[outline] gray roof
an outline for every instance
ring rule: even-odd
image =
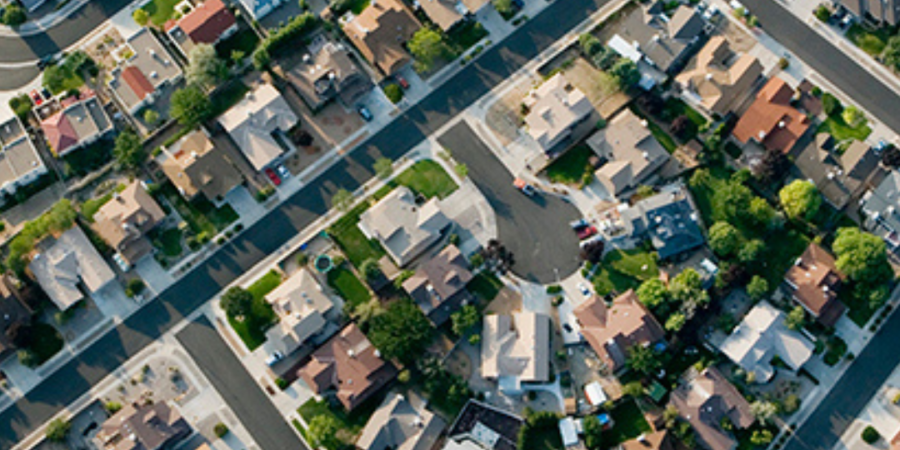
[[[115,275],[103,258],[91,243],[83,231],[76,225],[59,236],[55,241],[51,237],[41,243],[42,250],[32,258],[29,268],[42,288],[51,300],[61,310],[65,310],[84,297],[83,290],[92,293],[101,289],[114,279]]]
[[[485,403],[470,399],[459,414],[448,432],[449,438],[455,441],[460,441],[464,439],[470,439],[480,443],[483,448],[495,450],[516,450],[519,431],[524,424],[524,419],[510,412],[501,410]]]
[[[900,247],[900,198],[900,173],[893,169],[876,188],[865,196],[862,209],[866,217],[865,224],[866,228],[882,236],[894,252]]]
[[[378,409],[373,413],[355,444],[357,448],[364,450],[430,450],[437,440],[446,423],[440,417],[425,409],[425,402],[411,391],[409,399],[400,394],[388,396]]]
[[[426,249],[438,241],[441,235],[452,223],[443,213],[438,199],[434,198],[418,206],[413,192],[405,186],[399,186],[360,216],[360,225],[363,232],[371,238],[378,239],[398,265],[405,266]]]
[[[415,274],[403,283],[403,287],[422,310],[437,327],[449,319],[451,314],[461,306],[462,300],[470,298],[465,288],[467,284],[474,277],[468,268],[468,262],[456,246],[450,245],[431,259],[421,264]]]
[[[841,209],[859,198],[871,177],[879,171],[880,157],[872,147],[862,141],[854,141],[842,155],[837,153],[834,140],[824,132],[813,137],[805,137],[794,148],[796,153],[794,157],[795,165],[801,176],[814,182],[827,201],[837,209]]]
[[[372,83],[350,56],[353,56],[342,44],[333,42],[319,34],[307,47],[299,61],[286,72],[286,76],[299,92],[312,109],[317,109],[329,101],[337,97],[346,105],[352,106],[357,99],[371,89]]]
[[[17,118],[13,118],[0,126],[0,141],[4,145],[0,153],[0,189],[8,189],[22,184],[23,180],[32,180],[39,174],[45,173],[47,169],[30,139],[25,133]]]
[[[637,43],[640,50],[648,59],[660,69],[667,72],[686,56],[696,43],[703,32],[705,22],[695,9],[684,5],[678,6],[671,19],[665,15],[660,5],[661,1],[650,6],[634,12],[625,17],[617,31],[620,36],[627,41]]]
[[[642,200],[630,208],[622,212],[623,218],[632,224],[632,237],[637,237],[646,234],[659,254],[659,258],[664,260],[705,244],[705,238],[699,224],[699,216],[692,203],[688,190],[682,185],[676,185],[675,189],[668,189],[656,195]]]
[[[596,171],[596,175],[613,196],[642,184],[658,171],[670,158],[669,154],[653,135],[642,120],[629,110],[625,109],[610,120],[606,128],[599,130],[587,140],[588,146],[599,156],[609,161]]]

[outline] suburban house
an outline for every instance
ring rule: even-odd
[[[446,32],[459,23],[470,16],[478,12],[481,8],[490,3],[488,0],[423,0],[418,2],[419,6],[432,22],[436,24],[440,29]]]
[[[616,450],[681,450],[683,447],[672,435],[668,430],[665,429],[641,435],[637,438],[623,442],[616,447]]]
[[[134,181],[120,193],[115,193],[112,199],[106,203],[95,213],[92,229],[114,249],[117,255],[116,260],[124,267],[129,267],[143,257],[151,253],[153,248],[149,240],[145,235],[149,231],[165,218],[166,214],[153,198],[138,181]]]
[[[58,102],[59,110],[41,121],[41,128],[51,151],[58,157],[93,143],[113,130],[113,125],[100,102],[92,91],[88,91],[77,96],[68,97]]]
[[[581,329],[581,333],[604,364],[613,372],[618,372],[625,367],[628,351],[633,345],[651,346],[664,341],[665,335],[662,327],[655,318],[638,299],[633,289],[615,297],[611,305],[607,305],[603,298],[596,295],[576,307],[574,313]]]
[[[483,319],[483,328],[481,348],[481,376],[490,380],[497,380],[501,390],[508,393],[522,392],[521,383],[541,383],[549,380],[550,362],[549,358],[550,320],[547,315],[531,312],[517,312],[510,315],[502,314],[487,315]]]
[[[862,211],[865,217],[864,224],[866,229],[882,237],[885,241],[890,251],[897,253],[900,248],[900,202],[900,173],[893,169],[882,181],[877,188],[865,194],[863,198]]]
[[[610,47],[625,57],[629,55],[640,55],[656,68],[665,73],[677,73],[702,41],[707,23],[694,8],[683,5],[679,5],[670,16],[665,13],[665,1],[656,1],[638,11],[624,17],[618,29],[618,33],[611,38]]]
[[[178,411],[169,406],[166,402],[155,402],[143,405],[127,404],[101,424],[94,440],[98,448],[113,450],[161,450],[174,448],[176,444],[188,437],[192,432],[190,426]]]
[[[896,0],[839,0],[838,3],[844,7],[861,20],[868,19],[891,26],[897,25],[900,17],[900,1]]]
[[[358,100],[372,89],[373,85],[369,78],[359,67],[350,51],[341,43],[335,42],[320,33],[307,46],[299,62],[285,72],[285,77],[312,110],[320,109],[333,99],[338,99],[345,107],[354,107]]]
[[[558,73],[534,89],[522,101],[528,111],[524,118],[527,133],[537,142],[544,152],[549,153],[565,150],[561,144],[577,140],[578,136],[572,136],[574,129],[580,124],[587,120],[595,110],[585,94],[570,84],[562,73]]]
[[[382,359],[380,353],[355,324],[351,323],[321,346],[312,354],[309,362],[298,370],[298,374],[317,395],[329,391],[336,391],[336,397],[348,412],[363,403],[397,376],[398,370],[393,364]]]
[[[715,36],[699,51],[694,61],[674,79],[680,87],[684,98],[709,113],[724,116],[735,110],[752,89],[757,80],[763,75],[763,68],[758,59],[750,54],[739,55],[732,51],[728,41],[722,36]]]
[[[670,404],[678,410],[680,417],[691,425],[701,446],[709,450],[735,450],[738,443],[732,432],[724,428],[723,423],[727,422],[736,429],[746,429],[754,423],[755,419],[750,409],[750,405],[733,384],[717,369],[713,365],[697,373],[694,369],[689,370],[680,384],[670,395]]]
[[[846,308],[838,298],[838,292],[845,277],[837,270],[834,257],[818,244],[811,243],[804,252],[787,271],[784,277],[785,284],[793,299],[818,320],[824,326],[833,327]]]
[[[81,229],[76,225],[55,239],[48,237],[38,245],[38,251],[27,267],[43,290],[60,311],[64,311],[85,298],[85,294],[93,294],[103,289],[115,279],[115,274]]]
[[[670,155],[651,133],[646,122],[628,109],[625,109],[610,120],[605,128],[597,131],[585,142],[604,163],[600,168],[595,171],[595,175],[610,195],[618,197],[635,189],[642,184],[652,184],[652,179],[669,160]]]
[[[453,223],[443,213],[438,199],[434,198],[421,205],[417,205],[415,196],[411,190],[404,186],[399,186],[377,203],[364,212],[360,217],[359,228],[369,238],[378,240],[397,265],[405,266],[431,246],[438,242],[445,233],[451,228]]]
[[[11,337],[14,335],[16,328],[30,324],[33,312],[34,312],[7,276],[2,276],[0,279],[0,362],[17,350]]]
[[[165,25],[166,32],[185,57],[189,56],[191,49],[198,44],[205,44],[214,45],[221,40],[226,39],[238,31],[237,21],[233,13],[222,0],[205,0],[179,19],[168,21]]]
[[[119,63],[110,73],[109,87],[125,111],[132,115],[136,115],[141,109],[156,101],[164,89],[172,87],[184,77],[182,71],[166,50],[149,29],[145,28],[127,39],[121,47],[114,51],[114,56]]]
[[[36,181],[48,171],[37,150],[25,130],[22,124],[17,118],[13,117],[0,125],[0,143],[2,147],[0,151],[0,195],[13,195],[19,188],[30,184]]]
[[[237,0],[244,8],[254,20],[258,21],[270,13],[276,8],[282,4],[284,0]]]
[[[276,162],[284,153],[292,148],[286,133],[300,121],[284,98],[276,88],[270,84],[264,84],[249,93],[236,105],[223,114],[218,120],[221,125],[254,168],[260,171]]]
[[[472,301],[473,297],[465,287],[473,277],[467,260],[457,247],[453,245],[449,245],[435,256],[419,265],[414,275],[403,282],[402,286],[431,322],[437,327],[449,320],[452,313],[456,312],[460,307]]]
[[[687,187],[679,182],[660,188],[660,192],[650,197],[645,198],[630,206],[626,202],[602,213],[598,228],[601,234],[608,240],[632,246],[649,239],[661,260],[674,259],[704,245],[705,237],[701,228],[699,215]]]
[[[806,363],[813,353],[814,345],[807,337],[799,332],[788,329],[785,323],[785,314],[766,301],[761,301],[750,311],[728,337],[719,345],[719,349],[736,364],[749,373],[753,373],[757,382],[764,383],[772,379],[775,373],[775,367],[772,361],[776,357],[792,370],[797,371]]]
[[[409,40],[422,26],[409,9],[399,0],[378,0],[367,7],[358,15],[349,14],[342,18],[343,30],[350,41],[363,56],[383,73],[388,76],[392,75],[409,62],[411,58],[403,44]]]
[[[463,408],[448,431],[443,450],[516,450],[519,431],[525,422],[522,418],[511,413],[473,399],[470,399]]]
[[[162,147],[157,160],[164,173],[177,189],[182,196],[189,200],[193,200],[202,194],[207,199],[216,203],[222,202],[225,196],[244,181],[242,176],[222,150],[216,148],[212,142],[202,130],[196,130],[181,138],[169,147]]]
[[[370,417],[355,444],[356,448],[363,450],[431,450],[437,441],[446,425],[445,421],[430,411],[426,409],[424,400],[411,390],[408,397],[400,394],[388,396],[375,412]]]
[[[857,203],[871,182],[882,177],[884,172],[879,165],[881,158],[874,148],[861,141],[853,140],[845,150],[838,149],[834,139],[829,133],[818,133],[813,138],[803,139],[792,154],[796,169],[801,177],[814,182],[825,200],[839,211],[849,205]]]
[[[334,300],[327,294],[309,270],[302,269],[266,295],[266,299],[279,319],[278,323],[266,331],[266,340],[264,347],[269,355],[277,351],[287,356],[306,343],[325,329],[333,313],[337,313]]]
[[[753,141],[761,145],[767,150],[775,149],[788,153],[811,126],[808,116],[791,105],[795,92],[785,81],[778,77],[772,77],[758,93],[755,100],[744,113],[736,124],[732,132],[735,138],[742,143],[746,144]]]

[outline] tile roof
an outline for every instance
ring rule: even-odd
[[[757,58],[748,54],[736,55],[730,48],[728,41],[722,36],[715,36],[700,50],[693,64],[676,76],[676,81],[686,90],[686,94],[695,96],[706,110],[723,116],[736,107],[736,103],[746,95],[757,79],[762,76],[762,66]]]
[[[360,216],[360,222],[363,232],[371,238],[379,240],[396,263],[401,266],[405,266],[426,249],[438,241],[442,232],[452,223],[441,210],[440,202],[436,197],[421,205],[417,205],[415,197],[411,190],[404,186],[399,186]]]
[[[788,153],[810,127],[810,121],[807,116],[793,107],[791,101],[794,95],[794,91],[783,79],[773,76],[757,95],[756,99],[740,118],[734,128],[733,135],[741,142],[746,143],[752,140],[759,142],[767,149],[776,149]]]
[[[655,318],[638,299],[633,289],[615,298],[609,307],[601,297],[595,296],[581,304],[574,310],[574,314],[581,328],[581,333],[601,359],[613,372],[624,367],[628,349],[634,345],[651,345],[665,339],[665,333]]]
[[[134,181],[124,189],[121,193],[117,193],[95,213],[93,228],[126,262],[132,264],[153,250],[144,234],[156,226],[166,215],[162,209],[138,181]]]
[[[195,44],[201,43],[212,44],[216,43],[221,34],[236,24],[236,18],[222,0],[206,0],[176,22],[171,22],[166,25],[167,32],[177,25]]]
[[[838,291],[842,285],[843,276],[837,270],[834,257],[818,244],[811,243],[804,252],[787,271],[784,277],[785,281],[792,290],[793,299],[799,303],[825,326],[833,326],[845,309],[844,305],[838,300]]]
[[[365,58],[387,75],[393,74],[409,61],[410,57],[402,44],[409,40],[421,25],[409,9],[400,0],[377,0],[355,17],[351,17],[344,25],[344,31],[347,36]]]
[[[388,396],[375,412],[371,416],[354,445],[361,450],[431,450],[438,439],[446,424],[443,419],[426,409],[424,400],[418,397],[414,392],[410,392],[408,397],[398,394]]]
[[[163,148],[161,166],[167,177],[186,198],[191,199],[202,193],[209,201],[216,201],[220,199],[237,186],[242,183],[243,178],[222,150],[217,149],[205,134],[201,131],[197,130],[185,136],[169,148]]]
[[[334,300],[326,293],[313,275],[305,268],[294,274],[264,297],[271,304],[273,310],[279,318],[279,322],[266,331],[267,340],[264,345],[270,354],[275,351],[279,351],[286,355],[291,353],[324,328],[327,322],[326,315],[335,308]]]

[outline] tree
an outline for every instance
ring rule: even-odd
[[[134,21],[141,27],[145,27],[149,22],[150,16],[148,12],[142,8],[137,8],[132,14]]]
[[[514,12],[512,0],[492,0],[492,3],[496,11],[503,17],[510,17]]]
[[[139,166],[144,157],[143,148],[140,139],[133,129],[129,128],[121,133],[116,137],[113,150],[113,154],[119,167],[126,169],[133,169]]]
[[[758,163],[753,167],[755,176],[761,181],[765,183],[774,183],[782,179],[789,169],[791,164],[784,152],[778,149],[773,148],[766,151],[760,159]]]
[[[827,6],[823,5],[819,5],[816,9],[814,13],[816,18],[822,22],[827,22],[831,16],[831,12]]]
[[[367,323],[374,318],[384,313],[385,311],[380,302],[377,298],[373,298],[368,301],[359,304],[352,310],[352,316],[359,321],[363,323]]]
[[[649,375],[657,370],[661,367],[662,363],[658,356],[650,346],[638,345],[632,345],[628,351],[628,356],[626,362],[628,368],[644,375]]]
[[[332,206],[340,211],[346,211],[352,204],[354,199],[353,194],[344,188],[339,188],[334,194],[332,198]]]
[[[713,251],[719,256],[725,258],[735,255],[740,248],[742,243],[742,237],[739,231],[728,222],[718,221],[713,224],[709,230],[709,244]]]
[[[2,23],[11,27],[17,27],[23,24],[27,21],[27,15],[25,9],[16,2],[11,2],[6,5],[2,18]]]
[[[416,360],[430,341],[432,327],[417,305],[407,299],[394,301],[387,309],[385,313],[373,318],[370,323],[368,337],[375,347],[379,349],[384,357],[388,359],[397,358],[405,362],[410,362]]]
[[[635,63],[627,58],[619,58],[612,66],[609,71],[618,81],[618,83],[621,89],[626,90],[635,85],[640,81],[641,75]]]
[[[669,293],[664,283],[659,278],[652,278],[643,282],[636,291],[639,301],[648,308],[656,308],[667,302]]]
[[[867,426],[862,432],[861,437],[865,442],[871,445],[876,443],[881,439],[881,435],[875,428],[871,426]]]
[[[399,103],[402,99],[404,94],[402,89],[399,84],[395,83],[390,83],[385,85],[383,90],[386,96],[391,102],[395,104]]]
[[[418,71],[423,72],[427,72],[433,69],[436,60],[444,57],[450,52],[440,33],[434,29],[429,27],[425,27],[418,30],[407,43],[407,47],[415,59],[415,66]]]
[[[752,239],[752,240],[745,242],[741,247],[737,254],[739,261],[745,263],[752,263],[760,260],[765,249],[765,243],[759,239]]]
[[[856,127],[862,124],[865,119],[864,114],[857,108],[853,106],[848,106],[842,112],[841,116],[845,123],[852,127]]]
[[[895,69],[900,68],[900,35],[895,35],[889,39],[882,54],[882,57],[885,64]]]
[[[676,426],[680,413],[678,409],[673,405],[669,404],[665,409],[662,416],[665,429],[672,429]]]
[[[754,196],[748,187],[734,181],[729,181],[714,192],[712,201],[713,207],[713,215],[715,219],[733,223],[738,222],[745,217],[750,207],[751,202]]]
[[[468,175],[468,167],[467,165],[463,163],[459,163],[454,166],[454,171],[459,177],[465,179]]]
[[[815,185],[811,181],[798,179],[783,187],[779,192],[779,198],[783,208],[788,217],[792,219],[811,220],[817,213],[822,201],[821,196]]]
[[[229,317],[236,318],[246,317],[251,313],[253,301],[253,295],[248,291],[240,287],[235,286],[230,288],[222,295],[220,305]]]
[[[675,333],[679,332],[684,326],[687,320],[685,314],[681,312],[675,312],[669,316],[664,325],[665,330]]]
[[[839,100],[830,93],[825,93],[822,97],[822,101],[823,111],[830,117],[834,117],[841,113],[843,109],[843,107]]]
[[[213,111],[211,100],[202,90],[195,86],[188,86],[174,92],[171,97],[170,115],[176,119],[181,125],[186,127],[191,128],[210,117]]]
[[[750,404],[750,411],[753,416],[763,424],[768,423],[778,412],[778,408],[776,404],[768,401],[757,400]]]
[[[604,45],[599,39],[589,32],[585,32],[579,36],[579,45],[583,53],[588,57],[592,57],[604,51]]]
[[[367,281],[375,281],[384,275],[383,274],[377,260],[371,258],[366,260],[360,265],[360,269]]]
[[[644,395],[644,387],[640,381],[634,381],[626,384],[622,387],[622,395],[627,396],[634,398],[638,398]]]
[[[785,323],[788,328],[792,330],[798,330],[802,329],[805,323],[805,311],[802,306],[798,305],[792,309],[790,313],[785,317]]]
[[[258,47],[252,54],[252,61],[255,69],[259,70],[263,70],[270,64],[271,60],[271,56],[269,52],[266,48],[262,47]]]
[[[900,149],[893,145],[888,145],[884,150],[882,154],[882,163],[889,167],[894,168],[900,167]]]
[[[766,429],[761,430],[754,430],[751,436],[750,441],[752,445],[759,446],[763,446],[767,445],[772,442],[773,438],[772,432]]]
[[[601,261],[605,247],[604,240],[595,240],[589,242],[581,247],[580,255],[582,259],[593,264],[597,264]]]
[[[452,332],[458,336],[462,336],[479,322],[481,317],[477,308],[472,305],[467,305],[451,315],[452,327]]]
[[[71,429],[71,423],[60,418],[58,418],[53,420],[46,426],[46,438],[52,442],[63,442]]]
[[[685,140],[693,129],[694,125],[686,115],[680,115],[673,120],[670,125],[669,129],[671,133],[681,140]]]
[[[185,77],[188,84],[194,84],[208,88],[213,86],[227,76],[227,69],[224,61],[220,59],[215,49],[211,44],[201,43],[194,46],[190,51],[188,57],[189,62],[185,72]]]
[[[246,57],[246,53],[244,51],[235,49],[230,54],[230,60],[231,60],[233,64],[237,65],[241,63],[244,59]]]
[[[159,113],[153,109],[148,109],[144,110],[143,116],[143,120],[151,127],[155,127],[158,123],[160,119]]]
[[[381,179],[387,179],[392,175],[393,171],[393,163],[391,159],[385,157],[381,157],[376,160],[373,167],[376,173],[376,176]]]
[[[801,402],[800,398],[795,394],[790,394],[784,398],[781,406],[781,410],[783,414],[789,415],[799,410]]]
[[[598,418],[594,415],[589,415],[583,419],[583,429],[585,444],[588,450],[600,450],[602,447],[603,428]]]
[[[836,267],[852,280],[873,287],[885,283],[891,279],[892,273],[887,258],[886,245],[882,239],[872,234],[851,227],[839,229],[835,240],[832,246],[836,256]]]
[[[747,214],[748,218],[754,222],[754,224],[767,229],[773,227],[777,222],[778,213],[766,200],[760,197],[755,197],[751,199]]]
[[[762,299],[768,293],[769,289],[768,283],[766,279],[758,275],[754,275],[749,282],[746,287],[747,292],[751,299],[755,301]]]
[[[306,436],[314,448],[324,447],[328,449],[337,449],[341,444],[337,434],[341,427],[341,425],[337,418],[331,414],[321,414],[312,418],[309,423],[306,432]]]
[[[692,318],[697,309],[706,306],[709,302],[710,298],[708,293],[702,287],[702,280],[699,274],[692,268],[687,268],[672,279],[669,285],[669,292],[672,299],[680,304],[680,310],[688,319]]]

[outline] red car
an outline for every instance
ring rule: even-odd
[[[404,89],[408,89],[410,85],[409,84],[407,80],[403,77],[401,76],[396,76],[396,80],[400,86]]]
[[[35,89],[30,92],[30,96],[36,106],[40,106],[43,102],[43,99],[38,91]]]
[[[279,186],[281,183],[281,179],[272,168],[265,168],[265,173],[275,186]]]
[[[597,234],[597,229],[593,226],[588,226],[590,227],[585,227],[577,231],[577,235],[580,240],[586,239]]]

